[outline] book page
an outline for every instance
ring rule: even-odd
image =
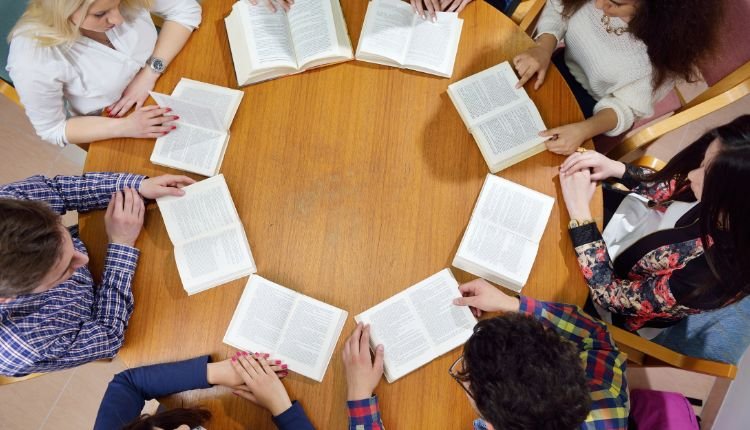
[[[535,258],[540,240],[547,223],[554,199],[548,196],[493,175],[487,175],[464,235],[458,249],[454,265],[478,276],[487,277],[485,272],[479,274],[462,264],[459,259],[467,260],[507,279],[512,279],[516,285],[508,285],[502,282],[505,286],[520,289],[528,277]],[[495,282],[500,282],[494,278],[487,278]]]
[[[296,0],[287,15],[288,20],[298,64],[301,67],[306,63],[329,56],[338,55],[338,41],[331,6],[330,0]]]
[[[242,15],[242,20],[249,35],[248,47],[251,53],[251,62],[254,69],[265,69],[277,67],[287,67],[298,68],[296,57],[286,14],[280,6],[276,6],[276,12],[271,12],[265,3],[260,1],[254,6],[245,0],[243,0]]]
[[[469,128],[481,120],[511,104],[527,97],[524,88],[514,89],[518,80],[507,61],[471,76],[449,86],[449,91],[453,97],[458,109],[466,116]]]
[[[170,114],[179,116],[180,118],[176,123],[178,126],[184,123],[216,131],[225,131],[220,120],[212,109],[198,104],[183,100],[179,98],[154,92],[149,93],[159,106],[171,108]]]
[[[244,93],[240,91],[188,79],[182,78],[173,91],[172,96],[188,102],[210,108],[222,124],[222,130],[228,130],[236,113]]]
[[[416,17],[409,4],[398,0],[372,0],[368,6],[357,52],[359,58],[360,53],[374,55],[389,59],[399,64],[403,64],[408,41],[411,37],[412,27]]]
[[[436,274],[360,314],[354,319],[371,325],[372,345],[383,344],[385,348],[384,362],[388,379],[391,382],[412,371],[465,342],[471,334],[476,321],[467,307],[459,307],[452,304],[453,299],[461,296],[457,283],[448,268]]]
[[[505,158],[513,156],[513,154],[527,150],[532,146],[544,142],[547,138],[539,136],[539,132],[544,131],[546,127],[531,100],[523,100],[495,114],[491,117],[479,123],[471,130],[479,144],[483,146],[483,153],[490,157],[487,164],[495,164]]]
[[[460,23],[456,13],[437,12],[437,23],[429,20],[416,19],[414,24],[403,64],[423,71],[438,72],[442,75],[450,76],[452,71],[457,49],[458,39],[460,35]]]
[[[180,276],[186,291],[191,294],[213,287],[245,275],[255,272],[256,267],[248,245],[244,230],[241,224],[235,224],[217,233],[200,237],[175,247],[175,258]]]
[[[186,194],[180,197],[170,196],[158,198],[157,202],[170,238],[175,245],[179,245],[193,238],[221,230],[233,224],[239,224],[240,220],[227,186],[223,175],[218,175],[183,188]]]
[[[226,133],[193,126],[184,122],[169,133],[157,139],[150,160],[156,164],[164,165],[189,171],[207,176],[211,176],[216,173],[227,139]]]
[[[250,278],[223,341],[239,348],[269,353],[288,364],[291,370],[321,382],[340,334],[347,312],[322,302],[300,294],[255,275]]]

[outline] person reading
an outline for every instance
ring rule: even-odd
[[[131,285],[139,255],[135,244],[141,230],[145,214],[144,198],[151,199],[167,195],[182,195],[179,187],[192,183],[192,179],[182,176],[167,175],[151,178],[130,174],[102,173],[88,173],[82,176],[33,177],[17,182],[0,186],[0,374],[8,376],[22,376],[30,373],[55,371],[80,365],[94,360],[113,357],[122,345],[126,326],[134,306]],[[65,228],[60,216],[70,209],[84,212],[105,208],[105,227],[109,241],[100,284],[96,284],[88,267],[88,251],[79,236],[77,227]]]
[[[593,302],[606,319],[611,314],[613,323],[631,331],[647,328],[658,329],[638,331],[643,336],[652,337],[658,334],[657,330],[673,324],[689,315],[719,308],[738,301],[750,293],[750,234],[747,229],[750,210],[742,193],[730,189],[750,181],[750,115],[743,115],[728,123],[708,132],[674,156],[662,170],[655,172],[610,159],[594,151],[577,152],[564,161],[560,169],[560,181],[564,199],[570,218],[569,231],[581,271],[590,289]],[[621,193],[604,189],[611,194],[605,209],[606,225],[602,233],[591,218],[590,203],[597,181],[618,181],[631,191]]]
[[[628,429],[628,397],[625,377],[626,355],[617,349],[604,324],[594,320],[575,306],[538,301],[524,296],[517,298],[508,296],[481,278],[459,286],[464,296],[453,301],[456,306],[469,306],[478,318],[485,312],[500,312],[499,316],[480,321],[474,328],[474,332],[463,347],[463,353],[449,369],[449,374],[460,384],[472,406],[481,417],[474,422],[475,430],[488,430],[509,428],[527,430],[550,429]],[[373,393],[383,374],[383,357],[389,352],[380,345],[376,346],[374,360],[370,353],[370,327],[359,323],[342,350],[347,383],[347,394],[350,430],[380,430],[384,428],[377,398]]]

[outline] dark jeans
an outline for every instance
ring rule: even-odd
[[[564,52],[565,48],[560,48],[554,52],[551,59],[568,85],[581,109],[585,118],[590,118],[593,114],[593,109],[597,102],[579,82],[575,78],[571,73],[564,60]]]

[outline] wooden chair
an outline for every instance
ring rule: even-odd
[[[44,375],[44,373],[34,373],[21,377],[12,377],[4,376],[0,375],[0,386],[6,385],[31,379]]]
[[[0,94],[1,94],[9,99],[22,108],[19,97],[14,87],[4,81],[0,79]]]
[[[641,366],[667,366],[728,379],[734,379],[737,373],[737,367],[731,364],[699,358],[687,356],[677,352],[615,326],[608,324],[609,331],[620,349],[627,354],[628,360]]]
[[[521,2],[513,13],[511,19],[518,24],[521,29],[528,34],[531,35],[534,31],[537,20],[546,3],[546,0],[528,0]]]

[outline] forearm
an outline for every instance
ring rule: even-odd
[[[167,64],[171,62],[181,50],[187,41],[192,31],[183,25],[173,21],[165,21],[158,38],[152,55],[161,59]]]
[[[585,120],[580,123],[585,137],[584,141],[605,133],[608,132],[616,127],[618,123],[618,118],[616,112],[612,109],[604,109],[594,114],[592,117]]]
[[[65,133],[67,141],[72,144],[82,144],[109,139],[126,137],[125,126],[125,118],[111,118],[100,116],[77,116],[67,120],[65,129]]]
[[[540,35],[536,40],[536,44],[544,50],[548,57],[551,57],[555,50],[558,44],[558,40],[554,35],[547,33]]]

